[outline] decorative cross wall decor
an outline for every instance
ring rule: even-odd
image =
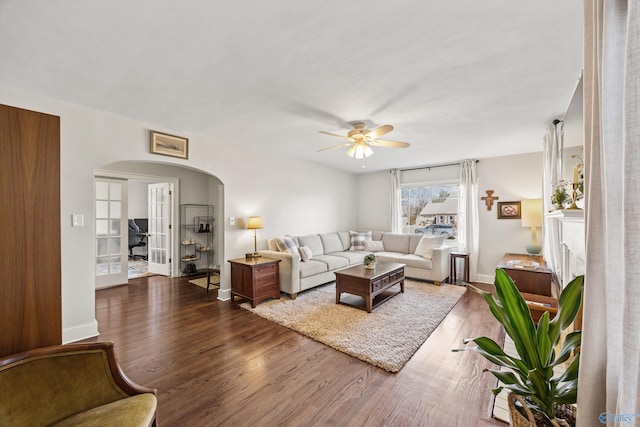
[[[500,198],[496,196],[497,197],[491,196],[494,192],[494,190],[486,190],[487,196],[485,196],[481,197],[481,200],[484,200],[486,204],[488,212],[489,211],[491,211],[494,200],[498,200]]]

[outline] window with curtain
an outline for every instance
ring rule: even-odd
[[[457,243],[457,238],[459,211],[459,202],[460,186],[459,181],[413,184],[405,184],[401,185],[402,233],[416,233],[439,236],[444,235],[448,243]]]

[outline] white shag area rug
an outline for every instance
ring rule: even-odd
[[[363,310],[335,303],[335,283],[321,286],[298,294],[294,301],[284,294],[278,299],[272,299],[261,302],[253,309],[249,303],[242,303],[241,307],[347,354],[391,372],[398,372],[408,361],[446,316],[466,291],[466,287],[448,284],[437,286],[430,283],[405,280],[405,292],[395,296],[374,309],[370,314]],[[342,293],[342,300],[353,296]],[[399,289],[399,285],[390,289]]]
[[[190,283],[203,288],[207,290],[207,277],[202,277],[204,278],[200,278],[189,280],[189,284]],[[219,287],[220,279],[218,275],[212,275],[210,279],[209,291],[210,290],[215,289],[219,289]]]

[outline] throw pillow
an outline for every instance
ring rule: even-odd
[[[308,246],[302,246],[298,248],[301,257],[301,261],[305,262],[310,260],[312,258],[313,254],[311,250]]]
[[[364,250],[368,252],[377,252],[384,251],[384,246],[382,241],[376,241],[370,240],[372,241],[365,241],[365,248]]]
[[[418,244],[414,253],[426,259],[432,259],[433,249],[440,247],[443,244],[445,236],[440,236],[432,237],[424,236]]]
[[[279,238],[273,238],[268,241],[270,251],[271,250],[278,251],[282,252],[284,250],[281,248],[286,248],[286,246],[284,243],[283,239]],[[274,247],[274,249],[272,249],[272,244]]]
[[[365,241],[372,241],[372,231],[366,232],[358,232],[350,231],[350,236],[351,244],[350,251],[365,251]]]
[[[290,236],[283,236],[282,241],[283,247],[279,247],[280,251],[283,252],[294,254],[299,254],[299,251],[296,243],[294,239]],[[276,243],[280,244],[280,241]]]

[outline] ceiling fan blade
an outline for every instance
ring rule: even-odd
[[[377,138],[386,134],[390,132],[394,129],[392,125],[382,125],[377,128],[372,130],[366,134],[368,136],[372,138],[370,139],[377,139]]]
[[[331,136],[337,137],[343,139],[349,139],[345,136],[327,132],[325,131],[319,131],[320,133],[325,134]]]
[[[316,150],[319,152],[332,149],[343,147],[347,147],[353,145],[353,144],[349,142],[350,143],[344,143],[329,147],[324,148],[319,150]]]
[[[374,146],[386,147],[399,148],[406,148],[410,146],[410,144],[406,142],[395,141],[387,140],[383,140],[377,139],[375,140],[369,141],[368,144]]]

